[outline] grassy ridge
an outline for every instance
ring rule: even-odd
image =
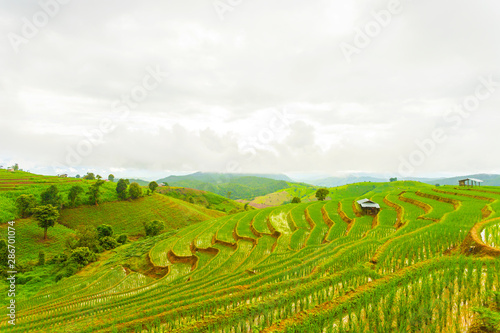
[[[60,223],[71,229],[75,229],[79,225],[90,225],[97,226],[104,223],[111,225],[116,233],[127,233],[131,235],[144,236],[144,230],[143,223],[155,220],[159,220],[164,221],[168,231],[178,229],[194,223],[208,220],[225,214],[199,207],[174,198],[170,198],[159,194],[155,194],[134,200],[111,202],[101,204],[98,206],[84,206],[72,209],[66,209],[61,212],[61,216]]]
[[[374,184],[369,183],[343,187],[331,195],[335,200],[282,206],[217,218],[182,228],[173,234],[143,239],[118,249],[93,267],[93,275],[100,276],[89,285],[88,279],[68,279],[66,287],[73,292],[54,301],[41,297],[20,302],[19,321],[12,332],[63,330],[86,332],[157,332],[158,328],[171,332],[241,332],[245,331],[288,332],[450,332],[468,331],[473,321],[475,307],[489,303],[488,291],[500,289],[500,261],[496,259],[461,256],[460,247],[470,229],[483,218],[482,208],[490,201],[454,194],[434,191],[434,186],[409,182]],[[120,267],[126,264],[129,268],[132,253],[136,256],[152,254],[154,263],[169,266],[169,274],[154,280],[143,279],[132,275],[129,289]],[[369,216],[355,216],[352,203],[359,197],[368,197],[380,203],[382,210],[376,218]],[[432,207],[435,219],[425,219],[431,213],[408,199],[424,198],[416,193],[429,195],[421,200]],[[196,262],[171,262],[164,252],[171,250]],[[338,202],[342,202],[343,210],[353,219],[347,224],[337,212]],[[44,290],[43,295],[61,295],[62,284]],[[488,238],[494,237],[499,228],[488,228]],[[398,207],[402,208],[403,221],[396,221]],[[104,283],[106,275],[115,284]],[[500,200],[500,194],[488,194]]]

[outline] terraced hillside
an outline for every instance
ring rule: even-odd
[[[82,187],[85,191],[90,187],[93,181],[80,179],[61,177],[39,175],[22,171],[11,172],[0,168],[0,224],[19,217],[17,213],[15,202],[18,196],[25,194],[33,194],[38,200],[40,197],[40,193],[52,185],[58,186],[57,188],[65,201],[71,187],[78,185]],[[116,184],[111,182],[105,182],[101,188],[101,202],[114,201],[118,199],[116,192]]]
[[[499,232],[500,228],[500,189],[492,187],[466,190],[448,186],[438,187],[412,182],[394,182],[378,184],[357,184],[329,190],[331,200],[284,205],[215,218],[152,238],[147,238],[117,249],[115,254],[86,268],[81,274],[62,280],[54,286],[40,290],[35,297],[19,301],[17,326],[8,328],[9,332],[315,332],[463,332],[481,325],[476,307],[496,305],[489,292],[500,290]],[[147,253],[150,271],[132,270],[120,260],[140,251]],[[362,215],[355,201],[366,197],[380,204],[382,210],[375,216]],[[7,327],[4,318],[0,325]]]

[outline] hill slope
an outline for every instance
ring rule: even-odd
[[[230,212],[234,210],[238,210],[243,209],[244,205],[242,204],[211,192],[203,191],[189,188],[179,187],[159,187],[157,190],[158,193],[185,201],[190,202],[203,207],[220,211],[226,212]]]
[[[115,254],[88,268],[86,273],[63,280],[28,300],[18,302],[19,321],[12,332],[63,330],[86,332],[131,332],[161,330],[172,332],[244,332],[252,330],[266,332],[377,332],[401,331],[440,332],[466,332],[478,318],[473,308],[487,304],[494,305],[489,295],[489,290],[499,290],[500,263],[491,256],[500,256],[500,249],[487,243],[498,240],[500,217],[500,189],[493,187],[471,190],[432,186],[415,182],[395,182],[378,184],[363,183],[332,190],[332,200],[279,206],[214,219],[188,226],[171,234],[143,240],[118,249]],[[121,261],[138,252],[147,253],[151,265],[168,273],[161,278],[150,281],[141,271],[126,270]],[[355,201],[365,197],[379,203],[381,210],[377,216],[363,215]],[[481,240],[481,231],[485,228],[488,239]]]
[[[212,178],[213,174],[205,174],[199,173],[199,174],[184,176],[172,176],[159,180],[158,183],[163,182],[167,182],[170,186],[191,188],[214,193],[226,197],[233,199],[252,199],[257,196],[263,195],[274,192],[278,190],[290,187],[289,183],[285,181],[252,176],[240,176],[221,174],[219,178]]]

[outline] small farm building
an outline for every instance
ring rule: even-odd
[[[459,186],[465,186],[469,187],[480,186],[480,185],[483,181],[483,180],[472,178],[468,178],[460,180],[459,181]]]
[[[380,205],[377,203],[365,198],[356,202],[360,205],[363,214],[372,215],[376,215],[380,210]]]

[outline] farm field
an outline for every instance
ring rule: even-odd
[[[100,260],[89,265],[76,275],[49,284],[28,297],[19,296],[16,327],[7,327],[9,332],[274,332],[484,332],[482,312],[498,309],[498,299],[491,293],[500,291],[500,245],[500,188],[484,187],[479,191],[459,189],[452,186],[434,186],[421,183],[396,181],[389,183],[362,183],[332,188],[326,201],[306,201],[223,216],[197,206],[184,206],[186,202],[159,194],[143,198],[134,203],[103,203],[98,210],[86,207],[64,210],[61,222],[70,233],[76,223],[99,224],[108,220],[117,230],[140,234],[140,230],[131,222],[158,218],[169,222],[170,228],[158,236],[142,238],[103,254]],[[380,204],[381,210],[375,215],[365,215],[355,201],[366,197]],[[4,317],[0,322],[2,328],[8,326]],[[28,224],[30,219],[15,222]]]

